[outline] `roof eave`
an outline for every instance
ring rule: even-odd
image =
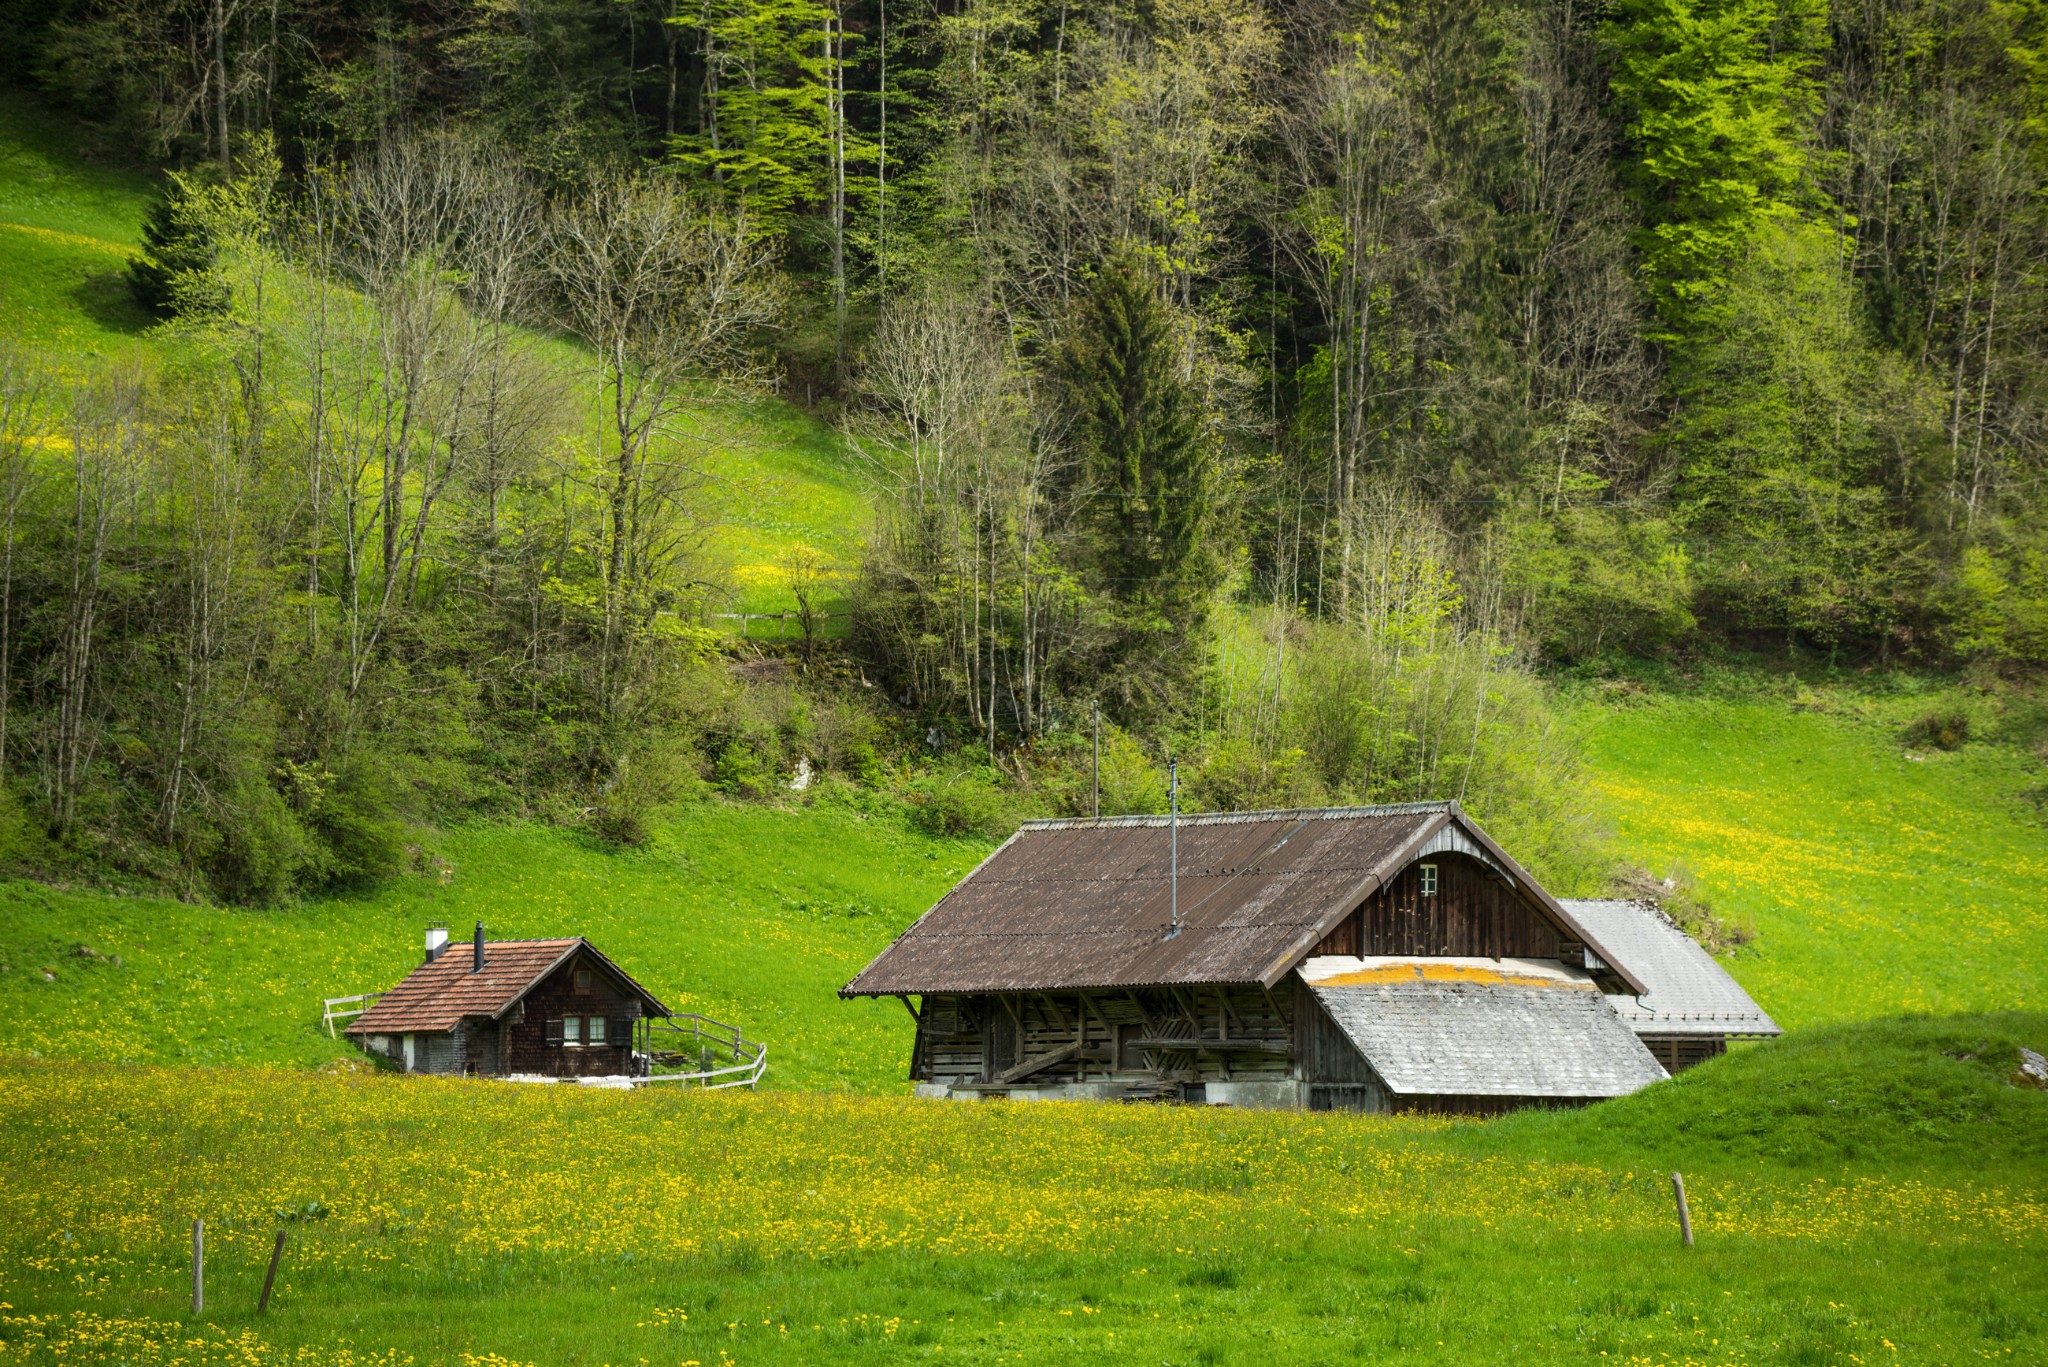
[[[1025,831],[1034,828],[1027,823],[1001,843],[912,923],[901,932],[851,980],[839,989],[837,994],[842,1000],[862,997],[924,995],[916,992],[859,989],[860,981],[886,960],[889,955],[927,919],[939,911],[959,888],[970,882],[985,867],[1019,838]]]

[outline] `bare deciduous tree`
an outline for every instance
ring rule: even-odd
[[[703,478],[697,446],[706,416],[718,403],[755,392],[764,373],[756,349],[760,333],[779,319],[783,308],[783,285],[775,270],[775,245],[753,235],[743,211],[720,210],[701,202],[671,175],[601,171],[554,213],[546,261],[560,323],[586,343],[592,353],[596,396],[603,409],[604,446],[593,472],[604,509],[601,695],[614,707],[625,674],[618,667],[629,633],[659,607],[654,592],[677,550],[686,497]]]

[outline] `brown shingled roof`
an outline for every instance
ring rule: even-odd
[[[1363,807],[1209,814],[1181,818],[1179,836],[1180,934],[1169,938],[1169,830],[1165,816],[1030,821],[844,987],[841,996],[1101,989],[1180,984],[1274,984],[1431,837],[1454,822],[1492,853],[1565,928],[1579,930],[1569,915],[1451,801]]]
[[[484,969],[474,973],[472,944],[465,941],[452,942],[436,960],[419,965],[369,1010],[346,1028],[348,1034],[430,1033],[451,1030],[466,1017],[500,1017],[550,974],[580,950],[642,998],[650,1014],[669,1015],[668,1009],[586,940],[579,937],[563,939],[486,941]]]

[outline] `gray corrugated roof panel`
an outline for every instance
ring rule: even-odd
[[[1396,981],[1348,985],[1310,984],[1314,995],[1393,1093],[1410,1096],[1483,1096],[1597,1099],[1626,1095],[1668,1076],[1598,990],[1576,986],[1417,981]]]
[[[1653,908],[1638,902],[1615,900],[1572,900],[1562,904],[1597,937],[1606,950],[1643,980],[1647,990],[1638,997],[1615,997],[1615,1009],[1641,1034],[1775,1035],[1783,1032],[1705,949]]]
[[[1169,828],[1164,816],[1030,822],[913,925],[841,992],[850,996],[1274,982],[1318,941],[1332,923],[1396,868],[1415,844],[1452,818],[1454,803],[1431,803],[1381,807],[1204,815],[1181,818],[1179,834],[1180,934],[1170,937]]]

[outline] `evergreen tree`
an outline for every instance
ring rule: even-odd
[[[1126,248],[1103,264],[1092,287],[1076,306],[1057,362],[1088,487],[1096,585],[1113,604],[1115,644],[1110,653],[1121,669],[1113,685],[1127,704],[1141,711],[1176,703],[1191,678],[1187,646],[1200,633],[1219,574],[1213,539],[1219,479],[1214,443],[1206,429],[1200,398],[1184,376],[1184,348],[1154,272],[1139,253]]]
[[[130,292],[141,306],[160,319],[201,309],[205,301],[215,301],[220,291],[213,279],[217,252],[210,230],[193,208],[193,189],[182,177],[173,176],[167,194],[152,205],[142,225],[143,252],[129,262],[128,277]]]

